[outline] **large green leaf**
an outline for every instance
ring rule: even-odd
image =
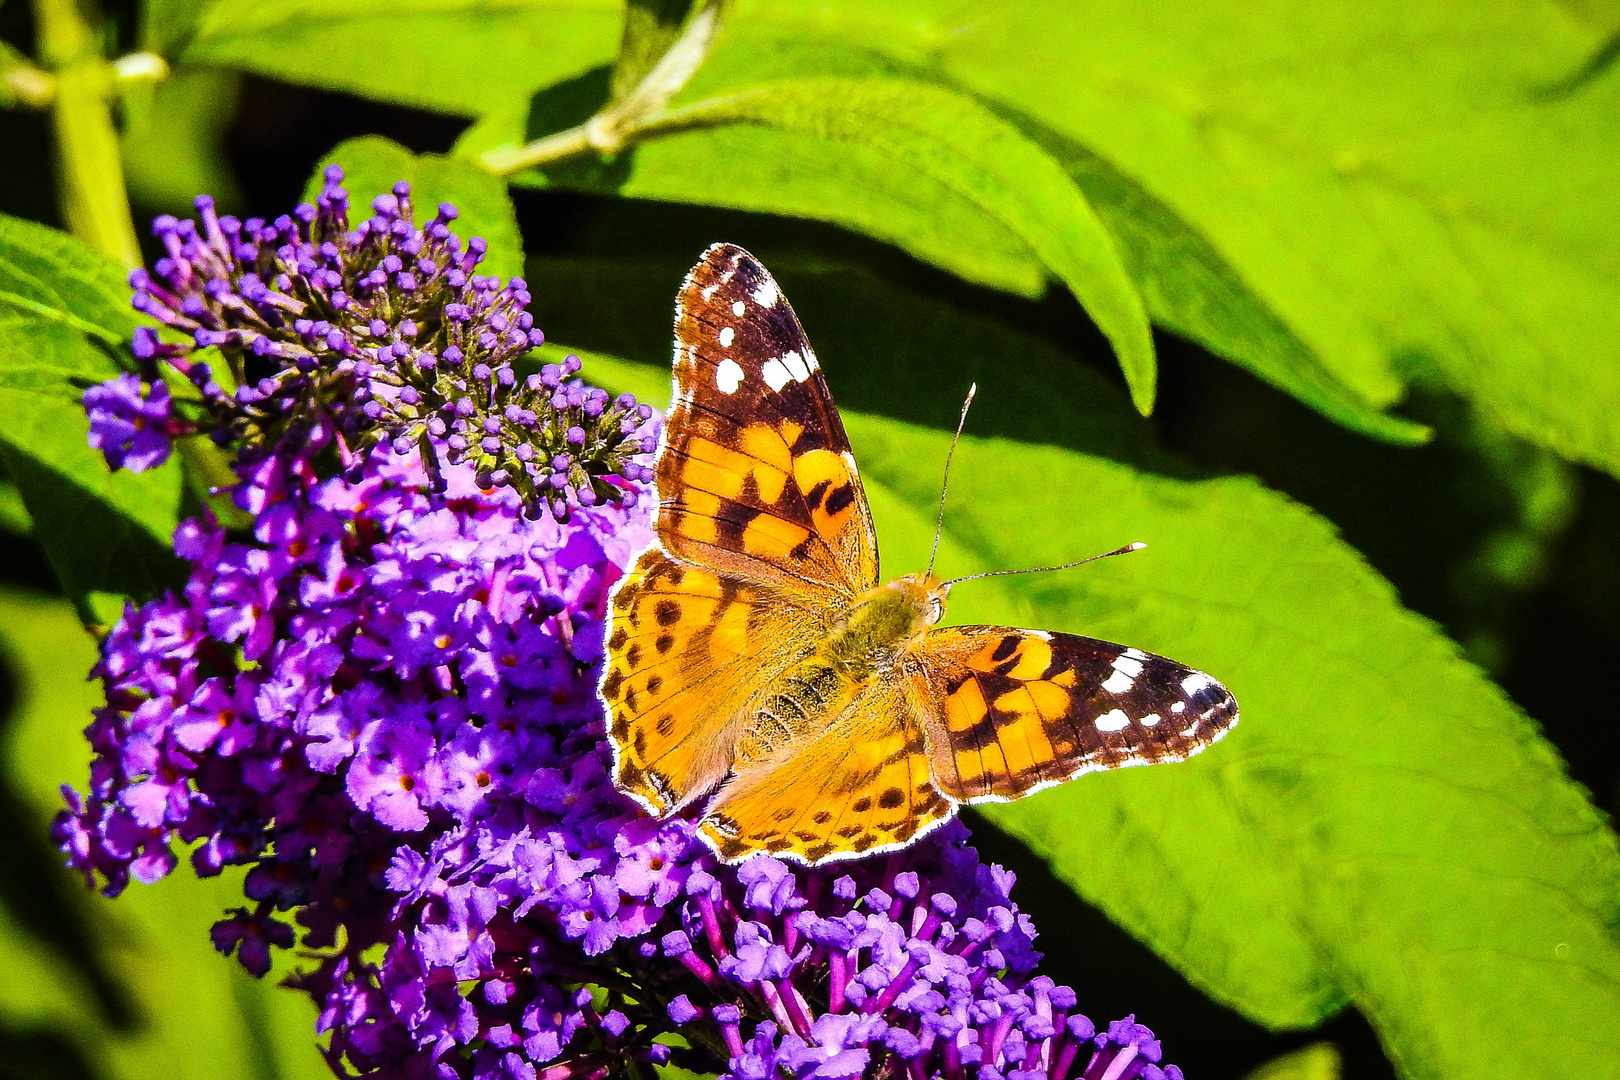
[[[1197,342],[1215,354],[1235,363],[1350,429],[1392,442],[1413,444],[1425,441],[1430,433],[1421,425],[1388,414],[1344,383],[1300,337],[1251,288],[1203,235],[1130,177],[1088,149],[1021,115],[1015,121],[1051,152],[1084,191],[1115,238],[1154,322]]]
[[[1022,112],[1106,158],[1193,224],[1339,379],[1369,401],[1383,404],[1397,397],[1408,365],[1432,367],[1514,431],[1573,458],[1620,472],[1620,363],[1620,189],[1613,184],[1620,116],[1613,107],[1613,69],[1571,81],[1607,41],[1616,19],[1584,16],[1569,5],[1525,3],[1282,3],[1260,6],[1188,0],[1152,8],[1125,2],[1090,4],[1063,14],[1032,0],[987,6],[965,25],[955,4],[931,2],[873,10],[862,4],[791,1],[739,11],[737,18],[813,27],[905,62],[932,64],[943,75]]]
[[[14,593],[0,595],[0,650],[20,690],[0,743],[0,810],[12,839],[0,861],[0,943],[0,1031],[52,1033],[42,1043],[51,1060],[29,1062],[28,1075],[92,1075],[110,1080],[152,1076],[155,1061],[171,1074],[199,1080],[288,1080],[331,1076],[314,1046],[315,1011],[306,998],[275,985],[284,968],[257,981],[212,949],[207,928],[229,907],[242,904],[240,872],[200,881],[184,868],[155,886],[134,886],[115,901],[95,896],[67,871],[46,838],[49,819],[62,807],[59,784],[84,788],[87,748],[80,733],[99,697],[99,684],[84,680],[97,651],[68,604]]]
[[[715,95],[713,76],[695,81],[711,95],[681,109],[654,129],[664,133],[637,152],[632,176],[568,163],[526,176],[527,182],[616,189],[629,194],[801,212],[862,228],[886,239],[907,244],[920,233],[933,238],[933,247],[960,248],[965,238],[950,231],[954,218],[987,218],[975,231],[994,230],[997,244],[1030,255],[1074,292],[1113,345],[1139,408],[1149,411],[1154,397],[1155,363],[1146,312],[1112,237],[1068,172],[1015,126],[970,99],[941,86],[897,77],[798,77],[746,85]],[[564,95],[568,111],[542,98],[528,104],[527,113],[495,117],[465,137],[458,148],[464,155],[534,134],[536,127],[562,127],[576,108],[571,95]],[[738,128],[759,128],[788,138],[785,145],[737,145]],[[750,174],[758,169],[770,177],[761,184]]]
[[[1144,413],[1151,411],[1155,385],[1154,353],[1146,312],[1111,236],[1072,179],[1054,159],[1012,125],[966,97],[927,83],[898,79],[803,78],[771,82],[679,109],[667,123],[671,130],[743,125],[768,127],[876,151],[906,173],[920,174],[974,205],[1011,231],[1075,294],[1114,347],[1136,403]]]
[[[974,281],[1026,294],[1038,292],[1049,270],[1026,238],[971,193],[895,162],[895,155],[851,141],[833,141],[804,128],[743,126],[684,132],[658,138],[608,166],[569,161],[518,176],[517,183],[540,183],[641,197],[731,206],[828,220],[881,238]],[[1014,110],[1005,115],[1062,166],[1106,227],[1153,320],[1202,343],[1350,427],[1381,438],[1411,443],[1425,437],[1422,427],[1388,416],[1339,380],[1249,288],[1206,239],[1136,182],[1076,142]],[[838,44],[786,34],[771,21],[750,21],[745,10],[681,100],[714,100],[754,91],[763,80],[843,78],[861,80],[904,78],[910,86],[931,74],[850,43]],[[599,79],[578,79],[542,92],[526,102],[496,106],[461,139],[460,152],[471,153],[544,135],[582,120],[606,95]],[[843,95],[829,95],[822,104],[828,111],[841,107]],[[881,139],[889,128],[872,124],[870,138]]]
[[[1522,1036],[1503,1016],[1534,1016],[1560,1030],[1564,1050],[1536,1063],[1540,1075],[1582,1077],[1620,1070],[1620,949],[1614,937],[1620,867],[1615,838],[1529,721],[1428,623],[1401,608],[1389,587],[1316,516],[1244,477],[1196,479],[1133,438],[1128,409],[1115,391],[1019,334],[846,277],[782,274],[839,396],[878,520],[888,575],[925,564],[942,461],[959,388],[976,379],[982,391],[955,466],[940,565],[949,574],[1063,561],[1141,539],[1146,552],[1065,574],[975,582],[953,594],[952,620],[1038,626],[1087,633],[1165,653],[1214,673],[1234,689],[1244,714],[1232,737],[1189,764],[1098,775],[987,813],[1049,861],[1056,874],[1156,949],[1206,992],[1275,1027],[1312,1025],[1348,1000],[1368,1015],[1406,1077],[1494,1078],[1522,1051]],[[662,401],[665,369],[590,358],[589,377]],[[530,265],[538,294],[571,271]]]
[[[390,191],[398,180],[410,182],[418,223],[432,219],[440,202],[452,202],[459,212],[453,229],[463,240],[481,236],[488,243],[488,252],[479,272],[507,279],[522,273],[522,239],[505,183],[466,160],[430,154],[418,155],[381,136],[367,136],[344,141],[325,156],[306,187],[305,198],[312,200],[321,188],[325,166],[336,163],[345,169],[344,187],[349,192],[354,208],[350,214],[356,222],[366,216],[371,198]]]
[[[34,532],[66,592],[81,600],[93,591],[147,597],[174,583],[174,563],[167,546],[177,521],[181,490],[181,468],[174,462],[146,473],[110,473],[101,454],[88,446],[88,423],[82,404],[83,388],[119,372],[105,353],[68,326],[48,325],[30,327],[10,326],[0,333],[0,456],[34,522]]]
[[[897,167],[893,157],[856,143],[832,143],[812,135],[766,127],[739,126],[665,136],[608,161],[574,160],[519,174],[513,182],[768,212],[832,222],[887,241],[965,278],[1027,296],[1040,294],[1048,273],[1026,243],[978,203],[928,175]],[[538,138],[584,121],[608,99],[609,73],[605,66],[528,96],[487,102],[484,114],[457,143],[457,153],[469,155]],[[736,62],[735,30],[728,28],[714,54],[683,97],[687,100],[746,87],[759,77],[837,74],[857,78],[904,74],[880,57],[845,49],[788,50],[792,64],[775,63],[783,49],[748,52],[748,64]]]
[[[66,591],[82,601],[93,591],[148,596],[169,584],[174,563],[166,548],[178,517],[181,483],[180,467],[173,463],[144,474],[110,473],[100,453],[89,448],[82,396],[85,387],[120,373],[117,352],[137,322],[128,305],[128,290],[116,265],[60,232],[14,219],[0,217],[0,455],[33,520],[35,532]]]
[[[196,25],[183,57],[187,62],[239,68],[278,78],[466,116],[480,115],[494,102],[518,99],[534,89],[612,59],[623,21],[623,4],[602,0],[523,0],[495,5],[472,0],[419,0],[406,4],[375,0],[223,0],[209,6]]]
[[[25,323],[49,323],[69,326],[115,348],[125,345],[138,322],[129,302],[131,294],[121,267],[65,233],[21,219],[0,215],[0,331]]]

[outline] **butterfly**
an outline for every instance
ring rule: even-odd
[[[661,818],[701,805],[698,832],[726,863],[764,852],[810,865],[895,850],[948,821],[962,803],[1012,800],[1091,771],[1188,759],[1224,735],[1239,719],[1234,697],[1211,676],[1144,651],[1068,634],[990,626],[938,626],[951,585],[926,572],[882,582],[871,512],[839,413],[806,335],[776,282],[756,259],[735,245],[710,247],[679,289],[672,397],[655,462],[656,537],[610,593],[606,652],[598,693],[606,710],[615,784]]]

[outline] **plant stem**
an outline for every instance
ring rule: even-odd
[[[53,107],[62,209],[71,234],[132,270],[142,263],[126,191],[117,134],[111,111],[113,74],[101,54],[97,37],[73,0],[34,0],[41,60],[56,75],[57,83]]]
[[[668,102],[683,88],[707,58],[720,28],[725,0],[706,0],[664,54],[629,92],[609,104],[583,124],[518,147],[504,147],[485,152],[479,159],[483,167],[503,178],[527,169],[563,160],[591,150],[613,154],[637,142],[640,130],[663,113]],[[633,44],[627,22],[627,49]]]

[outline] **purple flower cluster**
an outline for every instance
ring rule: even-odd
[[[175,547],[191,569],[184,591],[129,608],[106,640],[97,669],[108,698],[86,731],[95,754],[87,794],[70,791],[54,832],[70,863],[110,895],[174,871],[182,844],[199,876],[245,865],[245,903],[212,928],[213,943],[261,976],[296,941],[313,963],[287,981],[316,1000],[334,1072],[389,1077],[596,1080],[672,1064],[737,1080],[873,1076],[997,1080],[1176,1080],[1151,1032],[1128,1018],[1099,1031],[1076,1008],[1076,993],[1035,974],[1034,929],[1009,898],[1013,876],[980,861],[955,822],[901,852],[814,871],[762,856],[730,868],[717,862],[686,819],[653,820],[613,786],[597,694],[608,591],[652,535],[638,470],[623,469],[603,482],[626,494],[573,505],[570,516],[536,515],[520,484],[490,485],[479,461],[454,458],[448,432],[424,428],[430,448],[372,439],[333,409],[286,397],[283,415],[301,417],[299,439],[274,438],[239,457],[235,502],[252,517],[251,535],[230,536],[212,518],[186,522]],[[105,415],[141,415],[162,430],[160,380],[113,383],[91,403]],[[627,446],[655,438],[658,418],[621,407]],[[152,351],[178,369],[196,369],[186,353]],[[133,435],[122,452],[131,461],[152,455]],[[598,393],[562,380],[555,386],[590,401]]]
[[[169,342],[150,329],[137,331],[134,348],[144,381],[89,400],[93,446],[103,450],[113,468],[148,469],[168,456],[152,435],[202,430],[253,458],[299,444],[320,426],[331,429],[340,459],[351,469],[380,441],[402,454],[419,455],[436,490],[443,490],[442,463],[471,465],[481,488],[510,487],[519,492],[530,517],[546,510],[562,520],[577,508],[630,497],[635,489],[613,479],[650,480],[642,455],[654,448],[638,432],[651,410],[573,380],[581,365],[573,355],[520,379],[513,365],[545,340],[526,308],[531,298],[521,278],[507,282],[474,273],[487,248],[479,237],[463,245],[451,228],[457,209],[445,202],[431,221],[417,226],[406,182],[372,201],[373,216],[351,228],[341,169],[333,165],[317,200],[271,222],[217,215],[210,197],[195,200],[201,223],[162,216],[153,225],[168,254],[153,269],[132,274],[135,307],[185,337]],[[184,379],[186,418],[172,417],[168,389],[160,381],[159,360]],[[207,357],[222,358],[228,371],[218,373]]]

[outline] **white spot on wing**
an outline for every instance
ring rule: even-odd
[[[740,317],[746,312],[746,306],[744,302],[739,300],[734,302],[732,305],[733,314]]]
[[[1187,695],[1192,695],[1213,684],[1214,680],[1201,672],[1192,672],[1181,681],[1181,688]]]
[[[1098,717],[1095,721],[1095,725],[1098,730],[1104,732],[1114,732],[1122,730],[1129,725],[1130,721],[1126,714],[1121,709],[1115,709]]]
[[[1152,727],[1157,725],[1161,720],[1160,714],[1155,713],[1150,713],[1140,719],[1140,723],[1146,727]]]
[[[1115,671],[1133,679],[1140,675],[1143,669],[1143,661],[1126,652],[1115,658],[1111,665]]]
[[[807,345],[804,354],[804,359],[808,369],[812,372],[819,370],[819,364],[813,351]]]
[[[755,302],[766,308],[772,308],[780,298],[780,293],[773,279],[766,278],[758,287],[752,295]]]
[[[779,392],[788,382],[793,381],[792,377],[787,368],[778,360],[774,358],[765,363],[761,369],[761,373],[770,389],[774,392]]]
[[[1133,677],[1122,670],[1116,670],[1101,685],[1102,689],[1113,694],[1120,694],[1130,689],[1134,684]]]
[[[780,358],[782,362],[796,381],[804,381],[808,379],[810,371],[797,351],[789,351]]]
[[[743,381],[744,373],[742,368],[730,358],[725,358],[716,369],[715,380],[717,388],[727,395],[733,394]]]
[[[732,327],[726,326],[721,329],[718,336],[718,341],[722,348],[729,348],[735,336],[735,332]]]
[[[1171,712],[1177,714],[1184,712],[1186,706],[1184,702],[1176,702],[1171,705]]]
[[[710,300],[713,294],[718,288],[718,284],[712,284],[700,289],[700,295],[704,301]]]

